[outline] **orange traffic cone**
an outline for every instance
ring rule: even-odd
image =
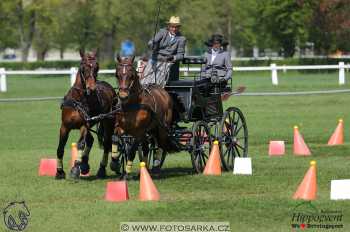
[[[294,126],[294,136],[293,153],[296,155],[302,155],[306,156],[311,155],[311,153],[308,147],[304,141],[304,140],[301,134],[300,134],[297,126]]]
[[[310,163],[310,167],[306,174],[305,175],[296,192],[294,193],[293,198],[294,199],[313,200],[315,200],[317,196],[317,189],[316,170],[316,161],[311,161]]]
[[[41,159],[40,162],[38,174],[40,176],[55,176],[56,174],[57,164],[57,160],[55,159]]]
[[[219,144],[218,141],[214,141],[213,144],[212,151],[211,149],[210,155],[204,170],[203,173],[205,175],[221,175],[221,165],[220,152],[218,144]]]
[[[77,159],[78,155],[77,143],[72,143],[71,146],[71,154],[70,167],[72,168],[74,165],[75,160]]]
[[[328,142],[328,145],[340,145],[344,143],[344,139],[343,126],[343,120],[341,119],[339,119],[338,125],[334,132],[330,138]]]
[[[107,184],[105,198],[106,201],[116,202],[125,201],[129,199],[128,189],[127,182],[125,181],[115,181],[113,182],[107,182]]]
[[[140,185],[139,200],[144,201],[157,201],[160,199],[160,195],[149,174],[147,170],[145,162],[141,162],[140,165]]]
[[[70,163],[71,169],[74,165],[74,163],[78,156],[78,152],[77,143],[72,143],[71,146],[71,159]],[[83,177],[90,176],[90,172],[84,175],[82,174],[79,176],[85,176]]]

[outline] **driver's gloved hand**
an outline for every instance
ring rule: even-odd
[[[222,84],[227,84],[228,80],[223,78],[221,79],[219,79],[219,83]]]
[[[219,79],[217,76],[212,76],[211,79],[211,83],[219,83],[220,80]]]
[[[151,59],[151,63],[152,65],[156,65],[157,61],[155,59]]]

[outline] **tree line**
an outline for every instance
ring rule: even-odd
[[[252,56],[253,47],[273,49],[286,57],[292,57],[298,49],[302,49],[312,46],[317,55],[326,55],[338,50],[345,51],[350,51],[350,0],[219,0],[81,0],[0,0],[0,50],[7,48],[19,48],[22,52],[22,60],[27,61],[29,49],[33,46],[39,60],[44,60],[45,56],[50,49],[59,49],[62,59],[65,49],[98,49],[99,58],[103,60],[113,59],[115,51],[119,49],[120,43],[126,39],[130,39],[135,43],[137,56],[147,53],[146,43],[153,35],[156,22],[157,9],[160,3],[159,26],[163,28],[171,15],[181,16],[182,26],[181,30],[187,39],[187,50],[189,54],[199,54],[205,49],[204,41],[213,33],[222,33],[230,43],[234,47],[243,55]]]

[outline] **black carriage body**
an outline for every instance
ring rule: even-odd
[[[169,81],[165,87],[165,88],[173,97],[177,97],[185,110],[184,118],[181,119],[184,121],[189,121],[193,122],[202,120],[203,121],[209,121],[212,119],[217,119],[222,117],[223,113],[223,109],[220,90],[219,92],[216,86],[212,83],[209,78],[203,78],[200,71],[191,75],[183,76],[175,81]],[[185,57],[183,63],[187,65],[188,70],[190,69],[190,65],[200,65],[200,70],[202,69],[202,65],[205,64],[205,60],[200,57]]]
[[[198,80],[184,80],[174,81],[168,82],[168,84],[165,88],[170,94],[179,98],[185,109],[184,121],[192,121],[192,122],[201,120],[206,121],[215,118],[221,118],[223,114],[223,110],[222,106],[221,95],[212,91],[213,87],[208,79],[200,79]]]

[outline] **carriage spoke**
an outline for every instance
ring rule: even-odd
[[[239,128],[235,130],[235,134],[236,136],[243,127],[243,123]]]
[[[238,154],[239,157],[241,157],[241,154],[236,146],[234,148]]]
[[[230,129],[230,133],[231,131],[230,135],[233,136],[234,135],[235,125],[235,123],[234,125],[236,115],[234,111],[233,113],[233,117],[230,121],[231,126]]]
[[[204,153],[206,152],[202,152],[203,155],[202,156],[203,166],[201,167],[205,167],[206,163],[206,161],[208,158],[208,156]]]
[[[227,162],[228,164],[231,156],[232,156],[231,153],[232,150],[231,147],[227,147],[229,148],[227,149],[225,155],[227,152],[227,157],[226,160],[227,158]]]
[[[232,168],[233,168],[234,162],[234,158],[235,160],[236,155],[234,151],[234,149],[232,149],[231,163],[229,163]]]
[[[246,149],[239,144],[237,142],[235,145],[243,150],[244,150]]]

